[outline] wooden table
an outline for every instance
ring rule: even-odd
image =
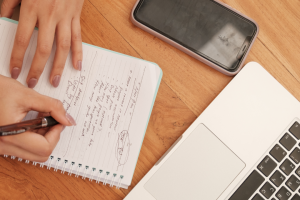
[[[137,0],[85,0],[81,16],[82,30],[82,37],[84,42],[154,62],[160,66],[164,73],[163,77],[142,147],[131,185],[128,190],[122,189],[120,190],[78,178],[50,170],[30,165],[7,158],[0,157],[0,199],[123,199],[143,177],[163,154],[202,112],[232,79],[216,71],[151,35],[134,26],[129,19],[131,10]],[[300,96],[300,0],[223,0],[223,2],[249,16],[260,25],[260,33],[245,63],[255,61],[261,64],[289,91],[299,100]]]

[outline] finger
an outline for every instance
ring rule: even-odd
[[[71,26],[69,21],[67,21],[60,23],[57,25],[56,34],[56,43],[57,45],[56,52],[53,65],[53,68],[51,72],[50,79],[51,84],[55,87],[58,87],[61,78],[68,54],[69,54],[71,43]]]
[[[13,14],[14,10],[15,7],[18,6],[21,1],[22,0],[3,0],[2,4],[1,5],[1,17],[11,18]]]
[[[40,94],[33,90],[28,90],[28,97],[27,95],[28,101],[24,102],[24,107],[28,109],[26,111],[34,110],[39,112],[50,113],[51,116],[57,121],[61,124],[68,126],[75,125],[76,125],[76,123],[74,119],[67,113],[63,106],[62,102],[56,99],[43,95]]]
[[[81,30],[80,21],[80,17],[74,17],[72,21],[72,41],[71,45],[72,55],[72,59],[73,67],[78,70],[81,71],[82,69],[82,56],[83,58],[82,47]]]
[[[50,127],[44,127],[46,128],[41,128],[32,130],[30,131],[38,134],[39,134],[43,136],[50,130]]]
[[[45,127],[47,128],[41,128],[36,130],[36,133],[41,135],[44,136],[50,129],[50,127]]]
[[[38,39],[36,52],[32,62],[32,64],[26,80],[27,84],[29,88],[33,88],[37,85],[38,80],[42,73],[49,57],[50,56],[53,44],[54,37],[55,31],[55,25],[52,24],[48,22],[41,22],[40,24],[40,28],[38,34]]]
[[[43,157],[49,157],[58,142],[60,137],[60,133],[62,132],[64,126],[62,125],[56,125],[51,128],[44,136],[38,134],[30,131],[20,134],[8,137],[7,137],[2,141],[6,144],[9,144],[20,148],[35,155],[37,155]]]
[[[23,9],[21,9],[20,16],[19,24],[17,30],[15,38],[14,43],[13,49],[11,54],[10,67],[11,77],[15,79],[17,79],[21,71],[22,66],[25,53],[29,44],[37,19],[36,15],[32,12],[28,12],[25,6]]]
[[[44,135],[45,138],[48,142],[51,148],[54,149],[56,146],[60,138],[61,133],[65,128],[65,126],[60,124],[58,125],[56,125],[50,128],[48,132]]]
[[[15,146],[9,144],[1,143],[1,147],[3,150],[3,154],[6,155],[15,156],[21,158],[25,160],[28,160],[38,162],[46,162],[48,160],[49,156],[47,157],[40,156],[27,151],[19,147]],[[12,137],[10,136],[2,136],[5,137]]]

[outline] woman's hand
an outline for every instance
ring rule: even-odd
[[[72,53],[72,61],[74,68],[80,71],[82,68],[82,44],[81,35],[80,16],[82,7],[84,0],[8,0],[4,0],[1,6],[1,17],[11,17],[14,9],[22,1],[18,27],[11,56],[10,66],[10,70],[12,78],[17,79],[21,71],[25,52],[29,44],[30,39],[36,24],[38,24],[39,30],[37,47],[35,55],[26,81],[29,88],[34,88],[37,83],[51,52],[55,34],[57,47],[52,70],[50,77],[50,83],[56,88],[59,84],[60,80],[68,54],[71,47]]]
[[[67,126],[76,125],[74,119],[68,114],[67,114],[60,101],[40,94],[24,86],[15,80],[0,75],[0,109],[1,113],[0,118],[0,126],[6,125],[19,122],[24,118],[29,111],[34,110],[43,113],[48,113],[61,124],[52,127],[44,134],[40,134],[30,131],[16,135],[10,136],[0,136],[0,154],[10,155],[33,161],[42,162],[46,161],[52,152],[59,140],[61,131]]]

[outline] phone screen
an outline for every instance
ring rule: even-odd
[[[136,20],[163,35],[173,40],[201,56],[230,71],[234,71],[238,65],[242,57],[241,52],[246,52],[246,48],[250,47],[243,44],[247,43],[250,44],[251,40],[255,36],[257,29],[256,25],[252,22],[241,16],[235,13],[229,9],[211,0],[142,0],[139,4],[134,13]]]

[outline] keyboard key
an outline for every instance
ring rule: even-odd
[[[261,194],[265,196],[268,200],[276,190],[269,182],[266,182],[263,187],[259,190]]]
[[[285,159],[285,160],[279,168],[288,176],[295,168],[295,166],[289,159]]]
[[[291,200],[300,200],[300,196],[297,194],[295,194],[292,198]]]
[[[277,144],[276,144],[270,152],[271,155],[279,162],[283,161],[282,160],[286,155],[287,154],[285,150]]]
[[[300,124],[297,122],[295,122],[289,130],[297,139],[300,139]]]
[[[263,198],[258,194],[257,194],[250,200],[264,200],[264,198]]]
[[[291,196],[291,192],[290,192],[283,186],[284,187],[280,187],[282,188],[277,192],[275,196],[280,200],[288,200]]]
[[[295,172],[296,172],[296,173],[300,178],[300,167],[298,167]],[[300,191],[299,192],[300,194]]]
[[[258,166],[257,168],[266,176],[268,177],[272,171],[276,168],[277,164],[267,155]]]
[[[287,133],[280,139],[279,143],[280,142],[289,152],[291,150],[296,143],[296,141],[293,137],[292,139],[292,136]]]
[[[256,170],[254,170],[241,185],[229,199],[230,200],[236,200],[249,199],[265,180],[263,176],[259,174]]]
[[[300,149],[296,147],[290,155],[289,157],[297,164],[299,164],[300,160]]]
[[[298,186],[299,188],[300,182],[297,178],[295,178],[297,177],[293,175],[287,180],[286,185],[293,191],[297,190]]]
[[[270,179],[273,184],[278,187],[283,183],[285,179],[286,179],[284,175],[282,174],[281,174],[277,169],[273,175],[272,175]]]

